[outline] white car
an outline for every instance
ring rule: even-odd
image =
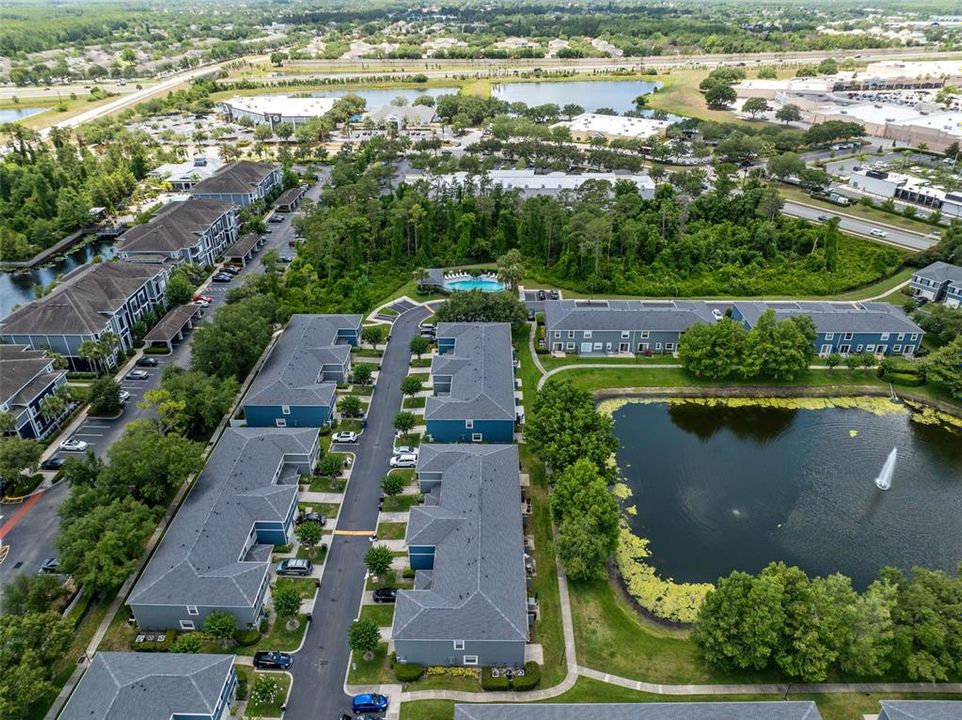
[[[876,228],[874,228],[869,231],[869,233],[872,237],[883,238],[887,237],[887,232]]]
[[[131,396],[130,391],[122,390],[119,396],[119,400],[122,405],[127,403]]]
[[[355,432],[347,431],[340,431],[342,432],[337,432],[332,435],[332,443],[355,443],[359,437]]]
[[[129,372],[126,376],[127,379],[132,380],[145,380],[150,376],[147,372],[143,370],[136,369]]]
[[[393,449],[393,455],[404,455],[408,454],[418,456],[419,454],[419,447],[405,446],[398,446]]]
[[[60,442],[59,448],[64,451],[75,452],[83,452],[87,450],[88,445],[85,441],[72,438]]]
[[[414,454],[400,454],[392,457],[390,461],[390,466],[393,468],[414,468],[417,464],[418,456]]]
[[[721,310],[716,308],[712,308],[712,314],[713,318],[717,321],[721,321],[724,317],[724,315]]]

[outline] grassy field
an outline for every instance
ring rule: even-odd
[[[348,684],[372,685],[395,682],[396,680],[392,669],[388,667],[387,659],[388,643],[380,643],[371,660],[367,662],[360,654],[352,653],[350,669],[348,675]]]
[[[278,578],[275,585],[274,593],[283,588],[293,588],[303,600],[314,596],[317,588],[316,580],[312,578]]]
[[[361,619],[365,619],[372,620],[377,623],[378,627],[387,627],[392,624],[394,612],[394,605],[390,604],[377,604],[373,605],[366,605],[362,606],[360,615]]]
[[[887,386],[878,379],[874,370],[851,370],[840,368],[830,371],[812,370],[802,375],[793,382],[775,382],[752,380],[728,380],[720,383],[709,379],[696,377],[679,368],[619,367],[610,368],[578,368],[555,375],[548,382],[560,379],[572,382],[575,386],[590,390],[601,390],[607,388],[646,387],[710,387],[722,385],[726,386],[757,387],[761,384],[774,387],[852,385],[864,385]]]
[[[259,704],[249,700],[246,711],[247,717],[270,718],[283,717],[282,705],[285,701],[291,684],[291,677],[286,673],[260,673],[247,666],[235,665],[236,670],[239,677],[245,680],[247,684],[248,694],[257,678],[264,675],[272,677],[277,681],[279,689],[274,702],[267,704]]]
[[[377,531],[377,535],[379,540],[404,539],[406,528],[406,523],[398,523],[386,522],[378,524]]]

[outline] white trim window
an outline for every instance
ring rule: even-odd
[[[917,341],[919,336],[918,333],[913,333],[911,336],[911,340],[913,341]]]
[[[630,331],[622,331],[620,335],[621,339],[629,339],[630,337]]]
[[[290,415],[291,413],[290,406],[288,405],[282,405],[281,407],[281,411],[283,415]]]
[[[674,349],[674,344],[672,343],[666,343],[665,346],[665,350],[670,352],[675,350]]]
[[[900,341],[904,340],[904,333],[898,333],[897,338]]]
[[[583,333],[584,339],[591,339],[592,337],[592,331],[588,330],[583,331]]]
[[[824,334],[824,340],[828,341],[829,340],[833,340],[834,336],[834,333],[830,332],[828,332]]]
[[[465,650],[465,640],[453,640],[453,646],[454,650]]]
[[[903,347],[899,344],[895,344],[892,349],[894,353],[901,353]]]
[[[562,335],[561,331],[554,331],[554,338],[556,339],[560,339]]]
[[[190,620],[180,620],[179,622],[181,630],[194,630],[195,626],[194,621]]]
[[[660,351],[662,347],[662,344],[659,342],[657,342],[655,346],[655,350],[658,351]]]
[[[198,609],[196,605],[186,605],[187,613],[194,616],[199,615],[199,613]]]
[[[566,350],[569,351],[574,351],[576,348],[576,344],[573,342],[568,342],[566,346]]]
[[[282,418],[277,418],[276,417],[275,422],[276,427],[280,428],[284,428],[287,427],[287,423],[286,419]]]
[[[881,332],[880,340],[884,341],[888,341],[889,339],[890,333],[886,332],[882,333]]]
[[[640,336],[642,339],[648,339],[650,334],[650,332],[646,330],[642,330],[644,331],[641,331]]]
[[[479,663],[479,657],[476,655],[464,655],[463,658],[463,664],[467,666],[477,666]]]
[[[568,333],[568,339],[574,339],[575,335],[575,331],[573,330],[569,330]]]
[[[849,332],[845,333],[843,339],[847,341],[851,341],[853,338],[853,333]]]
[[[874,352],[876,347],[875,344],[867,344],[865,348],[866,352],[870,352],[870,353]]]
[[[478,442],[478,443],[483,441],[483,434],[481,433],[472,433],[472,442]]]
[[[473,423],[473,419],[466,419],[465,422],[465,429],[473,429],[474,425]]]
[[[863,350],[863,346],[862,344],[858,344],[856,347],[856,352],[862,352]]]

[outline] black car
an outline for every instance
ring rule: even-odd
[[[298,516],[295,521],[295,524],[301,524],[307,522],[314,522],[318,523],[322,526],[326,524],[326,517],[319,513],[311,512],[309,513],[303,513]]]
[[[539,301],[543,301],[547,299],[547,295],[545,291],[540,289],[537,293],[537,298]]]
[[[560,294],[558,290],[556,289],[551,289],[549,292],[549,298],[552,300],[556,300],[560,298]]]
[[[284,217],[279,215],[272,215],[268,220],[268,222],[273,223],[283,223],[284,221]]]
[[[533,322],[536,318],[536,313],[534,309],[529,309],[528,312],[528,320]]]
[[[397,588],[385,587],[383,588],[378,588],[373,591],[373,599],[375,603],[393,603],[396,601],[397,593]]]
[[[254,654],[253,659],[253,666],[258,669],[279,670],[287,670],[293,665],[293,658],[290,653],[275,651],[261,651]]]
[[[217,283],[228,283],[232,281],[233,277],[232,275],[225,273],[218,273],[212,277],[212,282]]]
[[[54,471],[58,470],[64,465],[64,458],[57,456],[53,456],[44,461],[39,465],[42,470]]]
[[[142,357],[136,361],[136,365],[143,367],[156,367],[160,364],[157,359],[152,357]]]

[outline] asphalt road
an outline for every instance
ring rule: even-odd
[[[46,491],[26,509],[20,505],[0,505],[0,537],[9,550],[7,557],[0,564],[0,588],[20,572],[36,572],[43,560],[56,555],[54,540],[59,530],[58,510],[67,495],[65,484],[61,483]],[[161,365],[154,368],[144,368],[150,374],[147,380],[120,379],[122,389],[130,392],[131,396],[121,414],[115,418],[86,418],[70,436],[85,441],[98,457],[105,457],[111,444],[121,436],[130,421],[151,417],[151,412],[136,407],[145,392],[159,387],[165,365],[172,363],[185,368],[190,366],[190,331],[184,339],[175,345],[173,353],[167,356],[155,356]],[[210,283],[199,292],[211,297],[213,301],[205,313],[208,318],[221,304],[228,289],[242,284],[244,276],[261,272],[260,259],[269,248],[276,248],[282,257],[293,257],[294,249],[287,244],[293,239],[292,215],[284,214],[284,223],[267,224],[272,230],[262,248],[231,283],[218,284]],[[321,191],[323,180],[309,189],[306,196],[316,200]],[[63,457],[82,457],[81,453],[57,453]]]
[[[871,222],[845,213],[843,209],[837,211],[830,209],[804,205],[791,200],[786,200],[783,209],[783,214],[818,221],[818,216],[840,216],[840,229],[847,232],[865,237],[871,240],[917,251],[926,249],[939,242],[936,237],[897,228],[893,226]],[[872,237],[869,232],[874,229],[881,229],[887,236],[883,238]]]
[[[365,584],[364,554],[372,544],[367,536],[334,535],[328,552],[325,570],[315,603],[311,622],[302,649],[296,653],[292,670],[294,682],[285,716],[286,720],[314,720],[318,718],[337,718],[342,713],[351,713],[351,700],[342,690],[350,654],[347,639],[348,629],[356,618]],[[429,315],[423,307],[417,307],[400,315],[393,327],[368,415],[366,428],[355,446],[356,460],[338,518],[337,530],[373,532],[377,525],[380,482],[387,473],[395,434],[392,420],[401,407],[400,383],[408,371],[410,355],[408,347],[420,321]]]

